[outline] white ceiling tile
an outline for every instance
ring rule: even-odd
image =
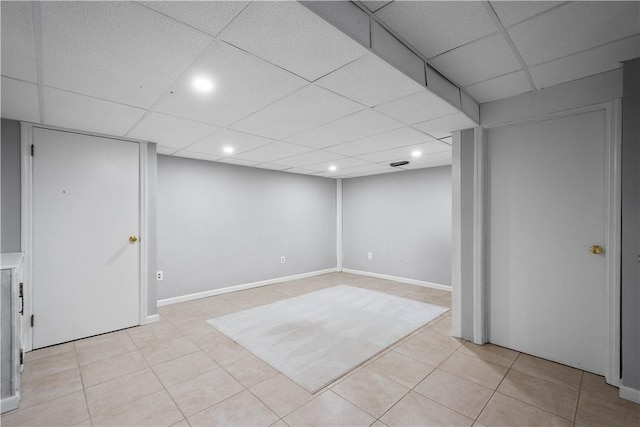
[[[340,172],[341,175],[345,175],[352,176],[375,172],[378,173],[392,168],[388,165],[374,164],[366,164],[366,165],[348,168],[346,169],[341,169]]]
[[[352,61],[366,53],[366,49],[297,2],[254,2],[220,34],[220,39],[280,66],[302,77],[312,81]]]
[[[43,14],[42,36],[43,40],[43,67],[45,84],[55,87],[131,105],[148,108],[159,98],[211,41],[209,37],[135,3],[123,2],[42,2]]]
[[[373,110],[366,109],[364,110],[319,127],[287,138],[287,141],[315,148],[322,148],[353,140],[362,138],[395,129],[405,126],[400,122]]]
[[[255,167],[265,169],[280,171],[287,169],[289,169],[289,167],[287,166],[270,163],[263,163],[255,165]]]
[[[374,109],[397,119],[406,124],[413,124],[439,117],[446,116],[459,111],[456,108],[427,90],[424,90],[419,93],[402,98],[379,106]]]
[[[35,48],[31,2],[13,2],[3,1],[0,3],[1,9],[1,33],[0,40],[2,61],[1,62],[1,69],[2,75],[16,78],[22,80],[37,83]]]
[[[634,36],[616,42],[549,62],[528,68],[538,89],[547,87],[615,69],[620,68],[622,61],[640,57],[640,36]]]
[[[432,141],[419,144],[414,144],[407,146],[358,156],[358,158],[369,162],[380,163],[386,163],[406,160],[411,162],[420,161],[436,153],[451,151],[451,147],[448,145],[440,141]],[[423,154],[418,158],[412,157],[412,152],[419,151]]]
[[[361,105],[314,85],[310,85],[274,103],[252,115],[232,125],[233,129],[278,140],[308,130],[358,111],[365,109]]]
[[[476,123],[463,113],[458,113],[424,122],[414,125],[414,127],[436,138],[442,138],[450,135],[453,131],[477,127],[477,123]]]
[[[332,153],[326,151],[318,150],[282,159],[277,161],[277,164],[286,166],[291,167],[304,167],[308,165],[321,163],[324,162],[334,161],[343,158],[343,156],[338,154]]]
[[[504,27],[508,27],[516,23],[529,18],[551,8],[562,4],[564,2],[556,1],[490,1],[491,5],[499,18]]]
[[[510,74],[498,77],[466,87],[466,91],[479,103],[484,103],[521,94],[532,90],[528,79],[523,71],[520,71]]]
[[[187,147],[188,151],[224,157],[228,157],[266,145],[273,142],[273,140],[226,129],[223,129],[212,134]],[[233,153],[224,153],[223,148],[229,146],[233,148]]]
[[[145,111],[141,109],[51,88],[45,87],[43,93],[44,123],[67,128],[119,136],[123,135],[144,115]]]
[[[360,1],[360,3],[366,6],[370,11],[374,12],[378,10],[384,6],[392,2],[392,0],[371,0],[367,1]]]
[[[177,149],[181,149],[205,137],[220,129],[210,125],[153,112],[146,115],[127,135],[133,138],[155,142],[168,147],[173,147]]]
[[[305,80],[225,43],[216,41],[207,50],[188,70],[163,98],[155,108],[159,112],[209,123],[218,126],[226,126],[249,115],[259,109],[297,90],[308,84]],[[213,92],[204,94],[193,89],[193,79],[205,76],[214,82]]]
[[[602,1],[584,2],[580,1],[571,3],[516,25],[507,30],[515,45],[521,54],[526,63],[530,66],[578,52],[639,33],[640,1]]]
[[[380,134],[328,148],[327,150],[333,152],[350,156],[355,156],[409,145],[416,144],[433,140],[430,136],[409,127],[403,128]]]
[[[157,145],[156,150],[158,154],[165,155],[171,155],[175,153],[176,153],[176,149],[171,147],[167,147],[159,145]]]
[[[200,153],[192,152],[184,150],[180,150],[171,154],[178,157],[190,158],[194,159],[210,161],[216,161],[222,158],[217,156]],[[170,149],[175,150],[176,149]]]
[[[481,37],[497,31],[497,29],[481,2],[464,1],[396,1],[376,13],[386,24],[428,58],[432,57]]]
[[[218,162],[236,165],[245,166],[255,166],[258,162],[241,159],[233,158],[224,158],[219,160],[218,161]]]
[[[320,79],[315,83],[319,85],[371,107],[421,91],[423,87],[403,73],[376,56],[372,54],[368,54]]]
[[[310,175],[315,173],[315,171],[307,169],[301,168],[289,168],[285,170],[284,171],[284,172],[291,173],[302,174],[306,175]]]
[[[500,33],[492,36],[477,40],[442,54],[432,59],[432,64],[440,70],[443,74],[452,79],[462,86],[466,86],[517,70],[522,68],[518,60]]]
[[[452,152],[450,151],[435,153],[425,157],[418,159],[414,159],[407,165],[401,167],[406,170],[426,168],[427,167],[434,167],[446,165],[450,165],[452,162]]]
[[[35,84],[12,79],[2,76],[0,89],[1,95],[1,108],[2,118],[35,122],[40,122],[38,94],[38,90]]]
[[[319,163],[318,164],[310,165],[305,166],[305,169],[311,170],[315,172],[324,172],[329,171],[330,166],[334,166],[337,168],[336,172],[339,172],[343,170],[347,170],[348,168],[364,166],[369,165],[370,163],[359,159],[347,157],[348,158],[344,158],[332,161]]]
[[[250,2],[246,1],[143,1],[142,4],[159,12],[180,21],[216,37]]]
[[[262,163],[267,162],[271,162],[278,163],[277,160],[311,151],[312,149],[305,147],[280,141],[278,141],[271,144],[234,156],[234,158]]]

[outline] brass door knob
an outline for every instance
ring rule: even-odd
[[[598,255],[603,253],[604,251],[602,247],[598,245],[592,245],[590,248],[590,252],[593,254]]]
[[[131,235],[129,238],[129,242],[132,244],[134,244],[138,239],[135,235]]]

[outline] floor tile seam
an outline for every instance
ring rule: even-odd
[[[151,372],[152,372],[156,379],[160,384],[165,393],[166,393],[174,404],[175,406],[182,415],[183,419],[187,420],[187,417],[178,404],[175,400],[172,394],[169,392],[168,387],[165,386],[153,368],[154,367],[150,367]]]
[[[16,409],[15,413],[22,412],[26,410],[30,410],[39,405],[52,402],[53,401],[62,398],[67,397],[72,394],[82,391],[84,395],[84,388],[79,388],[81,389],[74,390],[70,392],[50,398],[44,400],[38,401],[35,403],[24,406],[24,403],[21,402],[20,406]]]
[[[403,387],[408,389],[403,393],[401,397],[396,400],[388,409],[383,412],[380,416],[376,417],[376,415],[372,414],[363,408],[362,408],[355,403],[350,400],[346,397],[335,391],[330,390],[335,394],[357,408],[361,411],[375,419],[377,421],[387,412],[399,402],[407,396],[412,390],[408,388],[404,386]]]
[[[549,410],[541,408],[531,403],[525,401],[516,397],[506,394],[503,392],[499,391],[496,389],[495,393],[496,393],[509,398],[517,401],[526,405],[544,412],[555,417],[561,418],[562,419],[571,423],[575,423],[575,419],[573,420],[549,411]],[[577,406],[577,401],[576,403],[576,408]]]
[[[37,374],[39,375],[33,374],[26,374],[25,376],[25,371],[27,371],[27,365],[26,363],[24,369],[21,375],[21,383],[27,382],[27,383],[36,379],[58,374],[67,371],[74,369],[76,369],[80,370],[80,366],[77,354],[76,355],[74,351],[74,356],[76,363],[75,367],[73,367],[57,371],[45,375]],[[32,380],[28,379],[25,381],[24,377],[33,376],[35,375],[34,379]]]
[[[581,376],[580,381],[580,385],[578,389],[578,397],[576,403],[576,407],[574,413],[574,417],[573,421],[575,426],[577,418],[578,411],[580,406],[580,401],[582,398],[582,385],[584,377],[584,372],[583,370]]]
[[[410,388],[406,385],[399,382],[392,378],[391,378],[384,373],[372,370],[370,370],[370,371],[375,373],[396,384],[409,389],[412,390],[423,381],[428,377],[430,376],[432,372],[438,369],[434,367],[431,371],[422,378],[411,388]],[[423,362],[419,362],[431,367],[433,366]],[[367,369],[368,367],[364,368]]]
[[[547,379],[541,378],[537,376],[527,372],[521,371],[515,368],[514,367],[513,371],[533,378],[538,381],[545,383],[553,387],[557,387],[573,393],[581,394],[581,387],[583,375],[583,371],[581,371],[580,381],[577,388],[567,385],[563,384],[559,384],[556,382],[550,381]],[[585,394],[588,395],[588,393]]]
[[[513,363],[510,369],[523,374],[530,376],[539,380],[551,383],[561,387],[564,387],[572,390],[573,391],[581,391],[579,390],[582,380],[582,373],[581,376],[580,385],[575,387],[568,385],[561,384],[554,382],[535,374],[536,373],[524,371],[513,366]],[[525,353],[519,353],[529,356],[531,356]],[[558,363],[549,361],[549,362],[554,363]],[[546,360],[545,358],[541,360]],[[576,367],[572,369],[577,369]],[[515,365],[515,360],[514,363]]]
[[[186,356],[197,352],[202,350],[196,344],[192,342],[198,348],[192,351],[182,354],[179,355],[153,364],[151,364],[147,358],[144,353],[140,352],[145,360],[146,363],[151,367],[159,365],[163,363],[172,361],[184,356]]]
[[[246,388],[244,389],[248,392],[253,396],[268,409],[274,414],[278,420],[273,422],[276,422],[283,419],[287,414],[281,417],[278,413],[265,402],[249,388],[244,387]],[[305,404],[304,403],[302,404],[297,407],[292,411],[290,413],[296,410],[301,406]],[[273,378],[272,376],[268,379]]]
[[[183,414],[186,421],[190,424],[189,419],[201,413],[210,409],[215,406],[224,402],[232,398],[245,391],[250,391],[240,384],[242,388],[242,389],[206,407],[199,410],[191,415],[187,416]],[[181,410],[178,405],[178,409],[182,412],[182,410]],[[269,410],[273,411],[269,408]],[[277,415],[276,413],[276,417],[278,417]]]

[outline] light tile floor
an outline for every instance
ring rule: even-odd
[[[182,426],[231,425],[254,426],[397,426],[472,426],[640,426],[640,405],[620,399],[616,388],[606,385],[602,377],[492,345],[478,346],[450,337],[451,318],[449,311],[313,396],[281,374],[206,324],[207,319],[340,284],[352,285],[449,307],[452,301],[448,292],[384,280],[341,273],[333,273],[316,277],[167,306],[159,308],[160,322],[46,348],[28,353],[22,380],[22,400],[20,409],[2,416],[1,425],[96,426]]]

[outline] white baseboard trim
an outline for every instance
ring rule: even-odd
[[[640,390],[625,386],[621,383],[620,382],[619,392],[619,396],[624,399],[640,404]]]
[[[182,302],[219,295],[237,291],[260,287],[273,284],[306,278],[334,272],[337,272],[336,268],[327,269],[278,278],[238,285],[217,289],[191,294],[159,300],[157,302],[158,307]]]
[[[153,315],[149,315],[146,317],[145,324],[147,324],[154,323],[159,321],[159,314],[155,314]]]
[[[447,291],[452,292],[452,286],[411,279],[383,274],[343,268],[342,270],[344,273],[348,273],[361,275],[378,278],[389,280],[421,286],[426,287]]]

